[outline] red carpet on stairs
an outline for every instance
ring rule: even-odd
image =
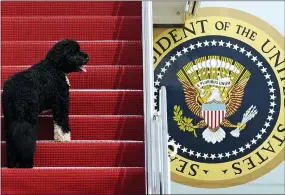
[[[97,66],[88,66],[88,72],[83,74],[73,73],[70,74],[69,78],[72,88],[79,89],[142,89],[143,85],[142,80],[143,80],[142,75],[142,65],[130,65],[132,66],[127,65],[107,66]],[[1,88],[4,82],[8,77],[17,72],[25,69],[30,66],[3,66],[1,69],[2,73],[1,82]]]
[[[124,167],[120,168],[116,167],[102,168],[58,168],[60,167],[52,168],[43,167],[45,168],[36,168],[29,170],[26,169],[14,170],[2,168],[2,194],[30,194],[61,195],[65,194],[68,195],[72,194],[76,195],[81,194],[89,195],[108,194],[131,194],[135,195],[140,194],[144,194],[144,168],[140,167],[136,168]]]
[[[130,141],[75,141],[60,143],[49,141],[39,141],[37,144],[37,150],[35,156],[35,166],[40,167],[135,167],[142,167],[144,164],[144,159],[142,155],[137,151],[143,151],[144,147],[143,142],[139,141],[134,142]],[[6,153],[3,151],[1,155],[2,162],[1,163],[3,168],[6,164]],[[5,149],[5,143],[1,143],[1,148]]]
[[[92,41],[94,42],[79,41],[81,46],[83,50],[87,52],[91,57],[88,64],[93,66],[104,65],[142,65],[142,46],[141,41],[124,41],[126,40],[114,41],[106,40],[104,41]],[[31,65],[38,61],[42,59],[42,56],[45,56],[47,51],[55,42],[53,41],[29,41],[27,45],[27,41],[6,41],[2,39],[1,47],[2,53],[1,59],[2,64],[13,66],[14,65],[18,66],[21,65]],[[2,29],[3,32],[3,26]]]
[[[6,169],[5,135],[3,127],[3,115],[1,119],[1,194],[23,195],[28,194],[46,195],[67,194],[77,195],[82,194],[145,194],[144,143],[143,92],[142,46],[141,39],[141,2],[126,1],[122,2],[94,2],[88,1],[84,2],[56,2],[52,1],[38,2],[16,2],[1,2],[1,35],[1,90],[5,80],[14,73],[25,69],[41,60],[52,45],[57,41],[67,38],[77,40],[90,57],[86,73],[73,73],[68,76],[70,83],[70,112],[71,142],[58,143],[53,141],[53,122],[50,111],[43,113],[39,116],[37,149],[35,155],[35,169]]]
[[[143,115],[143,94],[142,90],[76,90],[70,89],[70,104],[71,106],[69,111],[71,115]],[[83,73],[77,73],[80,74],[85,74]]]
[[[2,16],[2,28],[6,30],[2,30],[2,39],[6,41],[35,41],[58,40],[68,37],[77,40],[85,40],[89,41],[96,40],[128,40],[131,36],[133,40],[140,40],[141,34],[141,16],[36,16],[38,17],[30,16],[23,17],[21,16]],[[41,35],[45,33],[45,37]]]
[[[126,140],[143,141],[144,137],[144,121],[143,116],[137,115],[70,115],[69,119],[70,123],[70,127],[72,130],[72,139],[75,140]],[[50,130],[53,129],[52,115],[42,115],[39,117],[38,126],[39,133],[38,138],[40,140],[53,140],[53,131]],[[1,141],[5,140],[4,131],[2,129],[1,133]],[[2,116],[1,125],[1,130],[3,127],[3,118]]]
[[[10,2],[5,2],[5,4],[2,8],[2,15],[5,16],[66,16],[100,16],[141,16],[141,3],[138,1],[121,2],[115,1],[109,1],[108,3],[104,2],[98,2],[94,3],[90,2],[71,2],[73,3],[67,2],[50,2],[46,1],[44,2],[36,2],[38,3],[30,2],[16,2],[18,3]]]

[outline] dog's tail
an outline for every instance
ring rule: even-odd
[[[29,158],[34,154],[36,146],[36,132],[33,125],[28,122],[24,120],[16,120],[15,122],[14,120],[6,131],[7,142],[9,142],[9,144],[18,154],[22,159]]]

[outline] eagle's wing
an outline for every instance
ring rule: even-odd
[[[245,86],[246,86],[249,79],[250,78],[247,78],[240,81],[235,85],[234,86],[229,93],[229,101],[227,102],[226,109],[226,117],[228,117],[235,113],[240,106],[241,105],[244,94],[244,92]]]
[[[193,86],[186,82],[182,82],[183,90],[184,88],[185,100],[187,105],[190,110],[196,115],[202,118],[201,113],[201,106],[198,102],[197,97],[197,91]]]

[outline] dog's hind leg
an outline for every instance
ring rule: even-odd
[[[36,125],[33,125],[26,121],[22,120],[21,121],[17,120],[13,121],[9,128],[9,136],[7,147],[7,159],[9,159],[7,163],[9,168],[32,168],[33,166],[33,160],[34,154],[36,147]]]
[[[17,156],[15,148],[14,149],[12,142],[13,144],[13,134],[10,129],[9,127],[10,121],[10,116],[7,115],[10,113],[7,113],[4,117],[4,126],[6,141],[6,149],[7,163],[7,167],[10,168],[15,168],[17,166],[16,163],[16,158]],[[5,113],[5,109],[2,110],[4,110],[3,112]]]
[[[25,153],[20,156],[19,161],[18,167],[21,168],[33,168],[34,166],[34,155],[33,146],[30,146],[29,149],[29,151],[25,151]]]
[[[16,152],[10,144],[9,141],[6,141],[6,146],[7,162],[7,167],[9,168],[13,168],[17,167],[17,156]]]
[[[55,141],[64,142],[70,141],[71,139],[70,135],[69,118],[69,93],[70,92],[66,91],[65,92],[57,96],[56,99],[55,103],[52,107],[53,116],[54,124],[54,137]]]
[[[34,164],[34,155],[36,148],[36,125],[31,125],[30,123],[29,131],[27,131],[25,135],[26,135],[22,140],[22,148],[19,152],[18,158],[19,160],[19,168],[33,168]]]

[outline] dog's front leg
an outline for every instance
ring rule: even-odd
[[[57,95],[55,103],[52,108],[54,123],[54,137],[55,141],[62,142],[66,142],[71,140],[69,124],[69,94],[67,91],[65,94]]]

